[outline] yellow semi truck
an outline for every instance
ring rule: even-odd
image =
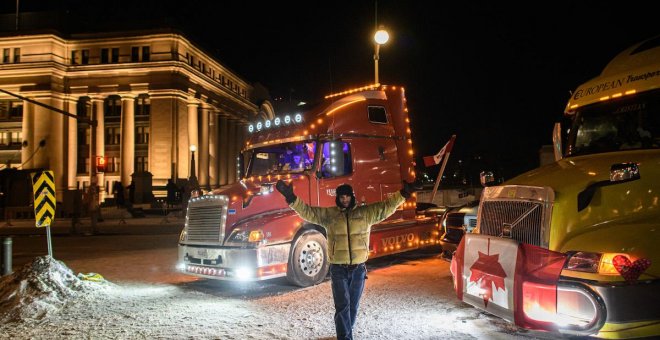
[[[660,35],[630,47],[611,60],[600,75],[579,86],[572,94],[565,111],[572,125],[563,127],[557,122],[553,135],[556,162],[520,175],[498,186],[487,186],[482,195],[478,214],[477,233],[534,245],[565,254],[566,259],[557,284],[556,304],[544,310],[544,305],[535,305],[534,313],[525,309],[526,317],[545,323],[553,323],[558,332],[607,338],[626,338],[660,336]],[[567,133],[567,145],[562,146],[562,131]]]

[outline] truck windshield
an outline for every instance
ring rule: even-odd
[[[275,174],[299,173],[313,168],[316,146],[316,142],[312,141],[306,141],[302,142],[296,142],[265,146],[260,148],[248,150],[245,159],[249,159],[246,176],[257,176]]]
[[[628,96],[588,106],[577,112],[568,138],[568,155],[572,156],[635,149],[649,149],[660,148],[660,91],[650,91],[643,94]]]

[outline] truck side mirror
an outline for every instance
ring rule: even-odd
[[[610,171],[610,182],[616,182],[629,181],[636,180],[641,178],[638,166],[636,163],[618,163],[612,165]]]
[[[553,147],[554,157],[555,161],[560,161],[563,157],[562,149],[561,128],[561,123],[557,121],[554,125],[552,138],[553,142]]]
[[[495,182],[494,175],[492,171],[481,171],[480,174],[480,181],[482,186],[487,187],[492,185],[496,183]]]

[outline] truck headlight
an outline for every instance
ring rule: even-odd
[[[613,259],[618,256],[623,256],[629,259],[631,257],[627,254],[621,253],[604,253],[582,252],[575,252],[569,255],[570,257],[564,268],[569,270],[593,273],[597,273],[603,275],[621,275],[615,267]]]
[[[239,244],[243,245],[248,244],[255,245],[260,243],[264,241],[264,234],[262,230],[234,230],[228,239],[228,243]]]

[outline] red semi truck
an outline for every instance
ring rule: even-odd
[[[230,187],[193,198],[189,201],[185,225],[179,240],[179,268],[188,274],[211,279],[254,281],[286,276],[292,284],[310,286],[321,282],[328,272],[326,232],[323,228],[300,219],[288,206],[282,196],[273,189],[279,178],[292,182],[297,196],[309,204],[316,206],[335,206],[335,187],[346,182],[354,188],[359,205],[383,200],[400,189],[403,181],[413,182],[415,178],[413,151],[404,87],[378,85],[326,96],[319,105],[309,111],[281,116],[248,125],[249,137],[241,155],[241,180]],[[369,249],[371,258],[438,245],[439,230],[437,217],[416,212],[416,198],[414,194],[390,218],[372,227]]]

